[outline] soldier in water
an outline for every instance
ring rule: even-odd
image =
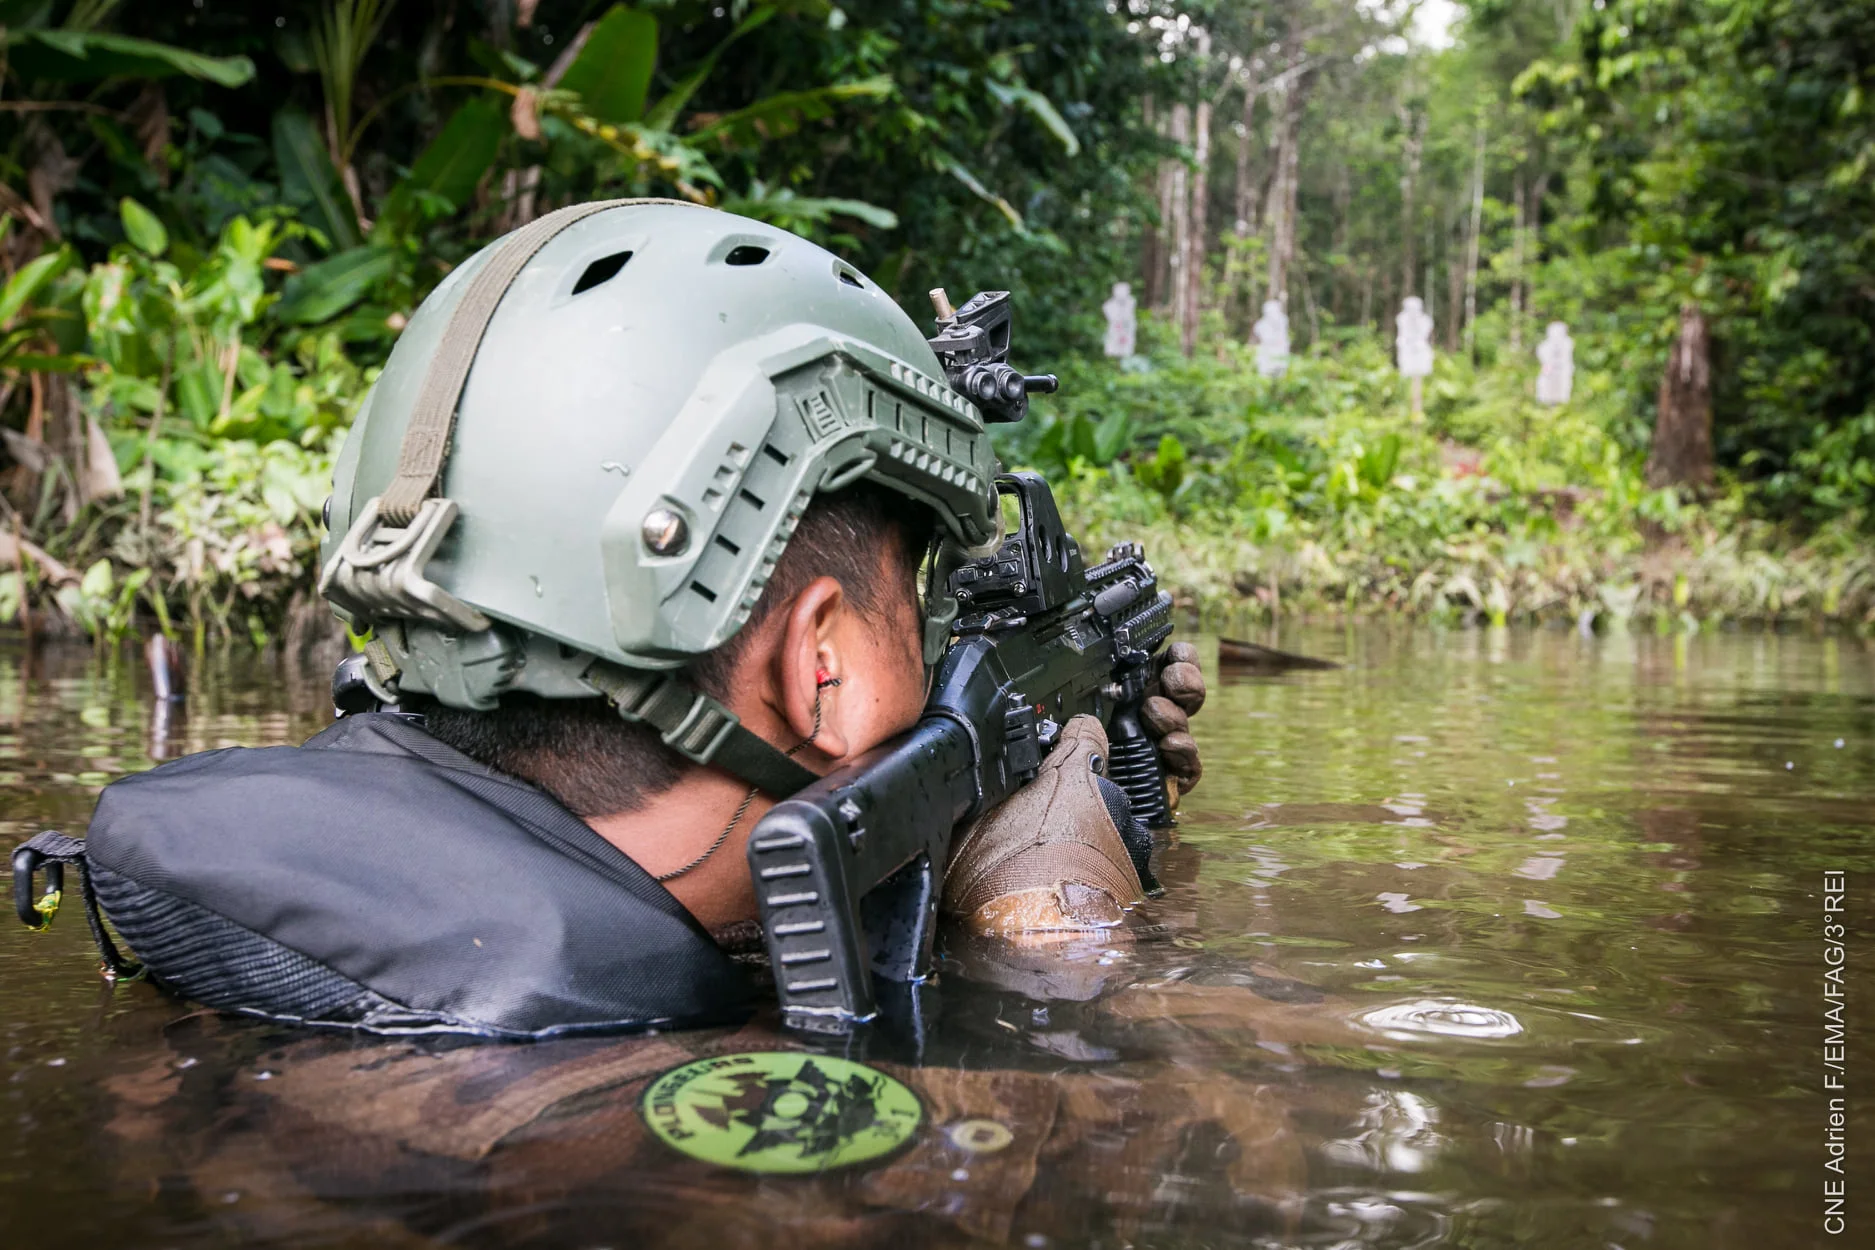
[[[1038,1230],[1127,1230],[1167,1218],[1166,1174],[1203,1174],[1244,1226],[1293,1224],[1305,1165],[1285,1106],[1271,1087],[1195,1070],[1031,1072],[849,1060],[800,1052],[769,1023],[526,1047],[451,1043],[449,1033],[541,1038],[588,1028],[734,1021],[756,1001],[754,901],[742,846],[755,822],[799,773],[827,772],[911,726],[923,703],[935,621],[916,574],[937,540],[979,548],[996,538],[991,453],[980,419],[933,394],[874,386],[864,406],[834,408],[826,379],[841,370],[938,376],[929,348],[902,310],[831,254],[769,226],[686,205],[626,204],[562,210],[463,264],[414,317],[346,443],[335,483],[323,589],[352,620],[374,622],[369,681],[398,711],[350,715],[302,747],[192,756],[107,789],[91,833],[90,868],[104,913],[168,987],[212,1006],[275,1018],[423,1035],[368,1043],[193,1018],[174,1029],[150,1063],[108,1080],[123,1171],[178,1178],[251,1241],[318,1227],[362,1244],[678,1241],[871,1244],[948,1228],[995,1243]],[[1142,887],[1088,758],[1105,752],[1099,723],[1071,721],[1036,781],[958,837],[943,902],[974,938],[952,968],[1021,991],[1046,978],[1069,1001],[1117,991],[1113,1019],[1173,1030],[1186,1009],[1277,1041],[1359,1043],[1362,1034],[1304,986],[1224,987],[1110,984],[1071,948],[1090,933],[1114,943]],[[1187,721],[1205,697],[1194,650],[1174,645],[1144,714],[1181,793],[1200,773]],[[860,434],[889,425],[911,455],[867,456]],[[705,763],[684,718],[709,724],[716,739]],[[215,1127],[187,1130],[207,1098]],[[811,1174],[782,1190],[763,1177]]]
[[[337,460],[320,589],[352,626],[370,630],[366,683],[390,710],[349,715],[300,747],[203,752],[106,789],[85,843],[46,842],[44,854],[84,859],[97,904],[157,981],[203,1005],[295,1022],[513,1038],[737,1020],[763,997],[747,966],[761,943],[745,844],[770,805],[917,723],[955,605],[918,581],[938,545],[985,553],[1001,539],[995,460],[979,409],[942,385],[934,351],[891,298],[827,251],[765,224],[685,203],[609,202],[564,208],[502,238],[454,271],[411,318]],[[945,905],[979,927],[1013,930],[1115,925],[1143,891],[1119,832],[1128,816],[1088,765],[1107,751],[1100,724],[1078,717],[1036,782],[957,840]],[[1176,788],[1189,789],[1200,767],[1186,719],[1205,695],[1193,648],[1172,645],[1144,711]]]

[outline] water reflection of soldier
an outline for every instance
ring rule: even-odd
[[[912,1088],[925,1108],[924,1126],[901,1151],[872,1166],[808,1176],[759,1176],[688,1159],[652,1138],[638,1105],[654,1075],[702,1056],[771,1049],[789,1043],[771,1030],[756,1027],[643,1038],[560,1042],[525,1048],[390,1040],[363,1046],[327,1038],[294,1041],[248,1062],[211,1096],[184,1087],[216,1062],[168,1053],[147,1073],[109,1081],[120,1110],[111,1127],[129,1184],[161,1176],[173,1203],[246,1243],[288,1238],[355,1245],[864,1245],[953,1242],[957,1233],[995,1244],[1021,1244],[1037,1232],[1058,1245],[1181,1226],[1279,1234],[1294,1227],[1307,1177],[1293,1118],[1297,1091],[1197,1069],[1142,1076],[1124,1069],[1059,1073],[872,1065]],[[193,1132],[186,1120],[206,1096],[218,1106]],[[180,1042],[180,1049],[209,1054],[219,1038]]]
[[[116,783],[103,794],[86,847],[103,910],[159,981],[216,1008],[380,1030],[441,1029],[514,1037],[579,1027],[724,1022],[747,1010],[753,986],[731,955],[750,939],[757,910],[744,849],[752,827],[774,801],[913,725],[955,605],[918,587],[918,567],[939,546],[982,552],[1000,535],[994,460],[980,411],[947,387],[933,351],[902,309],[831,254],[769,225],[686,204],[623,202],[565,208],[503,238],[455,270],[411,319],[338,458],[320,588],[356,630],[370,629],[368,685],[403,711],[349,716],[302,747],[200,753]],[[1002,930],[1112,924],[1142,891],[1093,772],[1106,747],[1097,724],[1071,724],[1043,779],[960,841],[946,904],[973,923]],[[1184,719],[1204,698],[1194,651],[1174,645],[1145,716],[1181,789],[1198,778],[1197,751]]]

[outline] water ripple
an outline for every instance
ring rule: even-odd
[[[1454,1001],[1426,999],[1383,1007],[1356,1016],[1358,1022],[1394,1040],[1415,1040],[1426,1036],[1455,1037],[1471,1039],[1503,1039],[1523,1033],[1523,1026],[1516,1017],[1502,1010]]]

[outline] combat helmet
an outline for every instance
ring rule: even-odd
[[[420,693],[454,708],[489,709],[509,690],[556,698],[603,695],[691,760],[718,765],[783,794],[812,779],[679,673],[689,659],[724,644],[747,620],[813,495],[871,478],[932,507],[954,548],[981,550],[999,538],[994,458],[980,408],[950,387],[935,352],[892,298],[832,253],[772,225],[679,201],[582,203],[547,215],[496,241],[453,270],[412,316],[339,454],[322,555],[320,591],[355,631],[371,630],[369,678],[381,698]],[[941,648],[950,619],[935,605],[926,624],[927,661]]]

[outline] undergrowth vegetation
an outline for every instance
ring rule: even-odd
[[[1702,500],[1644,484],[1645,450],[1622,439],[1627,401],[1615,371],[1579,370],[1572,402],[1553,409],[1533,401],[1534,368],[1473,370],[1462,356],[1442,355],[1428,387],[1425,419],[1411,419],[1406,390],[1380,342],[1357,332],[1297,356],[1280,379],[1256,374],[1253,350],[1226,342],[1189,359],[1169,349],[1152,352],[1148,369],[1123,370],[1106,361],[1073,362],[1045,413],[1003,436],[1004,458],[1043,469],[1053,480],[1065,515],[1090,549],[1140,538],[1166,582],[1199,609],[1303,614],[1384,613],[1500,623],[1562,620],[1598,627],[1707,628],[1726,622],[1827,621],[1866,630],[1875,624],[1875,558],[1853,517],[1801,533],[1754,517],[1743,485],[1731,480]]]
[[[271,8],[0,0],[0,445],[0,624],[114,640],[145,630],[263,646],[334,625],[313,596],[321,511],[342,434],[417,303],[488,240],[572,201],[655,195],[715,205],[808,235],[862,268],[919,317],[929,287],[1014,292],[1017,366],[1062,373],[1062,392],[998,438],[1006,461],[1043,468],[1089,548],[1139,537],[1179,595],[1203,608],[1706,627],[1729,621],[1808,621],[1875,630],[1875,452],[1869,266],[1868,12],[1768,0],[1470,0],[1446,48],[1405,39],[1414,6],[1305,0],[551,0],[424,5],[371,0],[283,0]],[[1710,325],[1710,385],[1687,403],[1715,474],[1649,475],[1657,393],[1691,311]],[[1438,315],[1437,368],[1416,421],[1391,358],[1395,310],[1414,292]],[[1533,402],[1533,335],[1550,318],[1566,321],[1578,343],[1573,401],[1556,409]],[[1139,282],[1144,354],[1123,367],[1096,356],[1102,301],[1117,278]],[[1286,306],[1296,352],[1284,377],[1261,378],[1247,340],[1266,297]]]

